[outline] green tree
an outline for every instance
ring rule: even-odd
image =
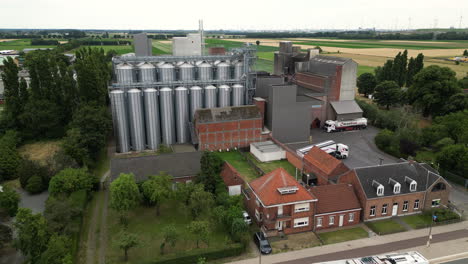
[[[47,230],[47,225],[46,221],[43,216],[39,213],[34,215],[31,210],[24,208],[20,208],[16,216],[15,220],[14,225],[18,234],[15,244],[18,249],[29,259],[31,263],[38,263],[41,255],[47,248],[48,243],[50,235]]]
[[[18,210],[18,204],[20,200],[20,196],[19,195],[16,191],[11,188],[7,186],[1,186],[0,184],[0,211],[4,211],[11,217],[15,216]]]
[[[17,173],[22,188],[25,189],[28,184],[29,179],[35,176],[41,178],[43,183],[47,186],[49,181],[49,173],[48,168],[40,164],[39,162],[29,159],[29,157],[24,157],[23,160],[22,158],[18,167]]]
[[[209,242],[209,238],[210,228],[209,223],[206,221],[192,221],[188,227],[189,232],[195,235],[196,237],[196,244],[198,249],[199,247],[199,241],[203,241],[207,246]]]
[[[321,47],[320,46],[316,46],[313,48],[319,50],[319,53],[323,53],[323,51]]]
[[[140,245],[140,241],[138,237],[134,234],[130,233],[126,231],[121,231],[118,236],[115,242],[115,243],[118,247],[124,251],[124,259],[126,263],[128,260],[128,252],[130,249]]]
[[[377,82],[375,76],[371,73],[363,73],[358,77],[357,82],[358,91],[360,94],[364,94],[366,98],[368,94],[372,94],[374,91],[377,84]]]
[[[134,208],[139,204],[140,200],[140,193],[133,174],[122,174],[118,178],[111,183],[110,188],[110,207],[120,213],[121,221],[126,226],[126,213],[130,210]]]
[[[248,232],[248,227],[246,223],[243,218],[236,218],[232,221],[230,230],[231,236],[232,236],[234,241],[239,242],[244,234]]]
[[[381,131],[380,131],[375,138],[375,142],[378,148],[396,157],[400,157],[399,148],[399,141],[397,136],[392,131],[385,129]]]
[[[53,235],[49,240],[46,250],[42,254],[38,263],[41,264],[66,264],[68,260],[72,258],[72,255],[70,246],[71,242],[69,238],[65,236]]]
[[[214,202],[212,193],[203,190],[201,187],[204,187],[201,185],[197,185],[197,187],[192,193],[190,197],[189,208],[193,219],[195,219],[204,213],[209,212],[210,208],[214,205]]]
[[[61,194],[67,196],[76,191],[81,190],[91,191],[94,185],[97,183],[98,179],[92,175],[85,169],[82,168],[80,169],[67,168],[59,172],[59,173],[52,177],[49,184],[49,193],[53,196],[57,196]]]
[[[177,187],[175,195],[176,195],[178,201],[182,202],[185,206],[188,206],[189,205],[190,197],[196,186],[194,183],[190,182],[183,184],[179,184]]]
[[[256,42],[257,47],[258,46],[260,45],[260,41],[258,39]]]
[[[52,233],[56,233],[61,235],[65,235],[69,236],[79,232],[78,226],[72,224],[74,220],[79,218],[82,214],[82,210],[75,205],[72,204],[69,199],[49,197],[46,203],[44,214],[45,219],[47,220],[48,230]]]
[[[416,68],[416,63],[414,58],[412,57],[409,59],[408,66],[406,80],[406,86],[409,87],[412,85],[413,80],[415,73]]]
[[[33,176],[28,179],[27,184],[25,190],[29,192],[31,194],[36,194],[40,193],[45,189],[45,185],[43,182],[42,178],[38,176]]]
[[[163,235],[163,240],[160,246],[161,254],[162,255],[164,254],[164,250],[167,243],[168,244],[172,247],[174,247],[179,238],[179,234],[177,231],[176,227],[172,224],[171,225],[165,226],[162,231]]]
[[[173,177],[168,174],[162,171],[159,175],[154,175],[152,176],[142,184],[142,188],[143,196],[149,201],[156,207],[156,213],[158,217],[160,214],[160,207],[161,203],[167,200],[172,197],[172,193],[173,193],[172,189]]]
[[[19,155],[15,149],[1,144],[1,140],[0,142],[0,181],[13,179],[17,177],[17,172],[21,159]]]
[[[201,170],[195,179],[197,183],[200,183],[204,185],[206,191],[213,193],[215,193],[216,187],[218,183],[222,182],[220,175],[224,161],[216,154],[212,152],[205,151],[202,156],[200,163],[201,163]]]
[[[393,75],[394,79],[393,80],[401,87],[405,84],[407,75],[407,63],[408,63],[407,59],[407,55],[408,53],[406,49],[403,53],[399,52],[396,56],[394,60],[393,69],[392,67]]]
[[[67,136],[64,141],[63,147],[66,153],[82,165],[93,165],[102,148],[106,146],[106,139],[111,127],[111,120],[107,110],[104,106],[86,105],[77,110],[70,125],[71,129],[67,131]]]
[[[388,110],[390,106],[398,104],[400,100],[401,92],[400,88],[396,82],[392,81],[385,81],[376,86],[374,94],[374,99],[377,103],[377,104],[381,106],[385,106]]]
[[[0,223],[0,250],[2,249],[13,240],[13,234],[12,229],[8,226]]]
[[[22,104],[20,94],[20,87],[18,75],[19,69],[17,65],[12,57],[8,57],[4,62],[4,67],[1,76],[4,84],[4,88],[5,108],[3,111],[2,116],[4,118],[3,125],[11,129],[18,129],[20,125],[18,122],[17,118],[22,112]]]
[[[468,56],[468,50],[464,50],[463,55],[464,56]]]
[[[436,116],[442,114],[445,105],[450,97],[461,92],[461,90],[457,83],[456,75],[454,71],[447,67],[440,67],[432,64],[431,66],[427,67],[422,70],[415,76],[413,84],[408,90],[408,97],[410,104],[422,110],[424,116],[432,115]]]
[[[378,84],[384,81],[394,81],[395,79],[393,67],[394,67],[394,61],[392,60],[387,60],[384,65],[383,67],[377,67],[375,70],[375,76]]]
[[[460,144],[454,145],[449,145],[443,148],[441,152],[438,153],[436,157],[436,161],[442,169],[464,176],[468,175],[468,147],[464,145]]]
[[[453,95],[449,98],[448,102],[451,102],[444,105],[444,109],[443,111],[445,116],[447,114],[465,110],[466,109],[468,109],[468,94],[462,93],[458,93]]]

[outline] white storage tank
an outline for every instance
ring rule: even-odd
[[[172,64],[168,63],[165,63],[158,67],[159,73],[159,81],[162,82],[170,82],[175,80],[175,68]]]
[[[245,91],[244,86],[239,84],[236,84],[232,86],[232,106],[239,106],[244,105],[244,101]]]
[[[156,81],[156,67],[150,63],[146,62],[141,64],[140,64],[138,68],[139,68],[139,76],[140,82],[145,83],[151,83]]]
[[[138,89],[132,89],[128,91],[129,118],[130,122],[130,132],[132,149],[136,151],[141,151],[145,149],[145,138],[143,118],[142,97],[142,92]]]
[[[213,70],[212,65],[206,62],[204,62],[198,65],[198,79],[206,81],[207,80],[212,80],[213,78]]]
[[[189,118],[189,112],[188,93],[188,89],[184,87],[177,87],[175,90],[175,99],[176,121],[176,131],[177,143],[187,143],[189,140],[188,126]]]
[[[241,61],[237,61],[234,65],[234,79],[241,79],[241,78],[244,73],[244,63]]]
[[[197,109],[199,109],[203,108],[203,90],[201,87],[197,86],[194,86],[190,88],[190,121],[193,121],[194,115]]]
[[[217,70],[217,80],[226,80],[230,79],[231,69],[230,64],[229,64],[225,62],[221,62],[216,66]]]
[[[230,91],[231,90],[229,86],[227,85],[220,85],[218,89],[219,89],[218,94],[218,106],[221,107],[225,107],[230,106],[230,102],[231,98]]]
[[[159,97],[160,101],[161,121],[162,143],[169,146],[175,143],[175,128],[174,113],[173,92],[171,88],[165,87],[160,89]]]
[[[157,150],[159,146],[160,140],[160,133],[159,114],[158,91],[154,88],[148,88],[144,90],[144,102],[145,112],[146,130],[147,148],[153,150]]]
[[[117,140],[117,151],[121,153],[129,152],[130,148],[129,137],[128,125],[127,110],[127,106],[125,98],[125,93],[120,90],[115,90],[110,92],[110,99],[115,131]]]
[[[204,88],[205,98],[205,103],[204,108],[213,108],[217,107],[217,89],[216,87],[212,85],[209,85]]]
[[[133,65],[126,63],[121,63],[123,64],[118,64],[115,69],[117,83],[126,84],[133,83],[134,81]]]
[[[182,81],[187,81],[194,80],[194,68],[195,70],[194,66],[186,62],[179,66],[179,80]]]

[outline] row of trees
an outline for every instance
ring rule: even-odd
[[[247,226],[242,217],[242,197],[230,197],[220,176],[223,162],[217,155],[206,151],[201,158],[201,170],[194,183],[178,184],[174,190],[173,185],[173,177],[163,172],[158,175],[152,176],[141,184],[136,184],[133,174],[121,174],[110,186],[110,207],[119,213],[123,229],[117,240],[117,244],[123,251],[126,259],[128,255],[128,250],[139,244],[138,235],[129,233],[126,229],[128,225],[128,213],[140,204],[147,206],[154,207],[157,217],[161,214],[160,208],[163,203],[176,200],[190,214],[192,221],[187,227],[186,231],[192,233],[196,238],[196,246],[199,247],[199,241],[209,245],[209,233],[213,230],[212,222],[228,231],[233,241],[246,243],[248,241]],[[161,254],[165,253],[167,245],[174,247],[181,235],[174,225],[169,225],[162,228],[163,238],[160,246]]]

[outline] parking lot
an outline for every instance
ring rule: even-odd
[[[379,150],[374,143],[374,138],[380,130],[376,128],[368,125],[367,129],[331,133],[327,133],[322,130],[318,129],[311,130],[312,144],[316,144],[328,140],[333,140],[337,143],[341,143],[347,145],[349,148],[349,157],[343,160],[346,165],[351,168],[379,165],[382,158],[382,164],[386,164],[398,162],[398,159]],[[297,149],[311,144],[309,143],[300,143],[296,144],[288,144],[291,148]]]

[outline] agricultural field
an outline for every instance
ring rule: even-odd
[[[29,39],[9,40],[4,40],[0,41],[0,50],[16,50],[21,51],[26,48],[53,48],[56,46],[50,45],[31,45],[31,40]]]

